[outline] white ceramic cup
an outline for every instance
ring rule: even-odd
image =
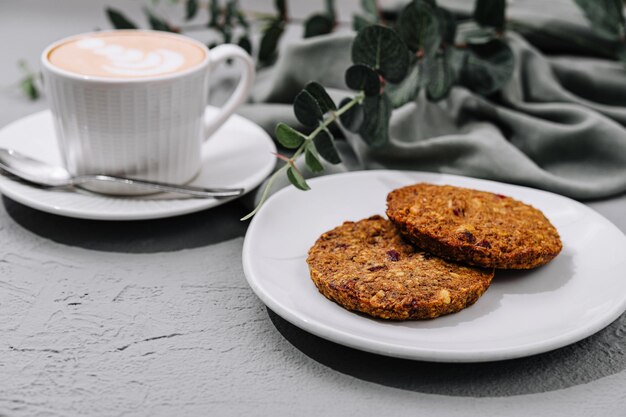
[[[255,73],[253,60],[242,48],[228,44],[209,49],[202,43],[181,35],[150,31],[140,31],[160,36],[182,37],[185,41],[194,43],[205,51],[204,59],[199,65],[177,72],[144,78],[115,78],[82,75],[62,69],[52,64],[49,59],[50,52],[61,44],[90,34],[77,35],[58,41],[44,50],[41,58],[45,86],[54,118],[57,137],[65,167],[72,174],[105,174],[179,184],[189,182],[197,175],[201,167],[201,146],[246,99],[252,86]],[[229,58],[243,62],[243,72],[238,85],[217,116],[209,117],[205,114],[209,95],[209,81],[212,68]],[[115,184],[89,185],[95,191],[117,194],[141,194],[136,188]]]

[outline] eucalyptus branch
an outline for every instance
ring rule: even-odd
[[[328,114],[310,134],[302,138],[301,143],[290,158],[285,157],[281,155],[276,155],[286,163],[272,175],[268,180],[265,186],[264,190],[258,203],[254,210],[239,220],[245,221],[253,217],[260,209],[269,196],[269,193],[276,179],[282,175],[285,175],[290,168],[297,171],[296,162],[313,144],[315,139],[323,132],[327,132],[329,126],[352,109],[356,105],[361,104],[365,98],[365,94],[362,90],[354,97],[346,102],[339,109],[329,111]],[[302,184],[306,184],[303,177],[301,177]],[[305,187],[301,189],[308,189],[308,186]]]

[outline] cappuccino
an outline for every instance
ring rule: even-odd
[[[200,65],[207,57],[206,50],[191,40],[186,40],[184,37],[165,33],[129,30],[95,33],[71,39],[55,47],[48,54],[47,59],[55,67],[78,75],[108,78],[119,78],[123,79],[156,77],[181,72]]]
[[[202,165],[203,143],[226,122],[228,118],[246,98],[251,88],[254,77],[254,61],[241,47],[227,44],[208,49],[203,43],[180,35],[154,31],[130,30],[116,30],[77,35],[55,42],[44,50],[41,56],[42,73],[55,123],[56,134],[65,167],[72,175],[103,174],[179,184],[187,182],[197,175]],[[240,60],[243,65],[241,78],[232,95],[217,113],[207,106],[212,66],[231,59]],[[137,190],[121,184],[94,184],[89,189],[114,194],[137,194]]]

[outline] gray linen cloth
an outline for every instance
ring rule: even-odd
[[[558,0],[551,11],[541,10],[533,3],[535,15],[524,9],[511,12],[526,36],[510,30],[507,37],[516,59],[514,74],[500,94],[488,99],[461,87],[454,87],[448,98],[438,103],[429,102],[421,93],[416,101],[395,110],[391,120],[389,145],[376,149],[370,148],[357,136],[345,132],[348,140],[338,143],[345,162],[338,166],[329,166],[322,174],[361,169],[393,169],[431,171],[464,175],[536,187],[579,199],[603,198],[626,191],[626,72],[620,63],[606,58],[590,57],[589,41],[598,42],[598,56],[611,45],[592,33],[582,18],[550,22],[550,37],[536,35],[542,28],[536,19],[542,15],[544,24],[551,14],[566,16],[580,13],[570,4]],[[239,112],[273,133],[275,124],[282,121],[298,127],[290,102],[306,83],[314,80],[324,84],[336,99],[352,94],[344,84],[344,72],[350,63],[350,49],[354,33],[340,33],[303,40],[291,41],[283,48],[275,65],[260,73],[252,97],[253,102]],[[569,55],[554,55],[555,45],[567,50]],[[283,179],[275,186],[276,190],[288,183]],[[588,56],[572,55],[574,51]],[[550,56],[540,51],[550,50]],[[568,12],[559,12],[559,6]]]

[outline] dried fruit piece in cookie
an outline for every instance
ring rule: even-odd
[[[540,210],[509,197],[498,194],[451,186],[421,183],[393,190],[387,197],[387,215],[401,231],[404,236],[421,248],[447,259],[484,267],[511,269],[528,269],[544,265],[558,255],[562,248],[558,232]]]
[[[348,222],[322,235],[309,251],[307,262],[309,266],[312,280],[323,295],[347,309],[364,313],[380,318],[398,320],[433,318],[442,315],[456,312],[474,303],[488,288],[493,277],[493,271],[470,267],[447,261],[417,249],[403,238],[393,224],[380,216],[374,216],[357,222]]]

